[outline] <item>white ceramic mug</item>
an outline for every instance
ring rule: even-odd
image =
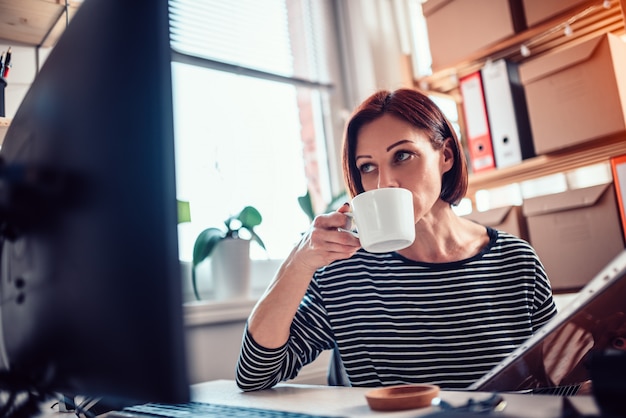
[[[361,245],[366,251],[374,253],[381,253],[400,250],[409,246],[415,241],[415,223],[412,194],[409,190],[401,188],[380,188],[361,193],[353,198],[351,204],[351,212],[344,213],[348,216],[352,217],[357,230],[344,230],[359,238]]]

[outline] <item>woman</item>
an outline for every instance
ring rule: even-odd
[[[242,390],[260,390],[294,377],[304,365],[314,360],[322,350],[337,349],[351,385],[373,387],[409,383],[432,383],[447,389],[462,389],[475,382],[554,316],[556,311],[548,278],[535,252],[527,242],[504,232],[484,227],[456,215],[451,208],[466,194],[468,180],[466,163],[456,136],[445,116],[428,97],[414,90],[403,89],[392,92],[381,91],[374,94],[357,108],[348,123],[343,148],[344,177],[350,196],[381,187],[403,187],[413,192],[416,238],[412,246],[396,252],[373,254],[360,249],[358,238],[340,230],[348,224],[347,204],[336,212],[316,217],[310,229],[283,263],[269,287],[249,316],[237,370],[237,383]]]

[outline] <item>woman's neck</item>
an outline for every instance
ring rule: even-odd
[[[488,242],[489,238],[485,227],[460,217],[455,214],[449,204],[441,201],[435,207],[416,224],[416,238],[414,243],[409,247],[398,252],[403,256],[416,261],[439,263],[456,261],[468,258],[480,252]]]

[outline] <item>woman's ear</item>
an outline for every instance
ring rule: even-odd
[[[443,173],[447,172],[453,168],[454,162],[454,153],[452,141],[455,139],[449,136],[445,141],[443,147],[441,151],[441,159],[442,171]]]

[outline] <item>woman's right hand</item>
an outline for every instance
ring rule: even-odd
[[[351,221],[344,213],[349,211],[349,205],[345,204],[336,211],[328,214],[318,215],[314,220],[310,228],[305,234],[290,256],[293,262],[309,269],[313,272],[318,269],[334,261],[351,257],[360,247],[360,243],[358,239],[351,234],[340,229],[346,229]]]
[[[314,220],[310,228],[280,267],[277,273],[265,292],[254,308],[248,320],[248,330],[256,342],[266,348],[277,348],[286,343],[288,339],[292,320],[316,270],[337,260],[348,258],[360,248],[360,241],[348,232],[339,231],[348,225],[350,219],[342,213],[349,211],[349,206],[345,205],[336,212],[317,216]]]

